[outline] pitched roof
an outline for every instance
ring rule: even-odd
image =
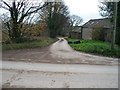
[[[81,32],[81,26],[74,26],[73,30],[71,31],[74,32]]]
[[[110,21],[111,20],[107,18],[104,18],[100,19],[92,19],[85,23],[82,27],[85,28],[92,28],[99,27],[108,28],[112,28],[113,25],[112,24]]]

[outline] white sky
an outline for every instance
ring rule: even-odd
[[[99,8],[98,7],[99,3],[98,0],[64,0],[65,4],[68,6],[71,13],[72,14],[78,15],[79,16],[83,18],[83,23],[84,23],[91,19],[102,18],[99,13]]]
[[[99,3],[98,0],[64,0],[65,3],[69,8],[71,15],[74,14],[79,16],[83,18],[83,23],[87,22],[88,20],[93,19],[102,18],[99,13],[99,8],[98,7]],[[5,10],[0,8],[0,14],[5,13],[3,12],[7,12]]]

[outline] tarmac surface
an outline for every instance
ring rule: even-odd
[[[2,69],[0,69],[1,72],[0,73],[2,73],[2,80],[0,80],[3,88],[118,88],[118,66],[114,65],[110,66],[100,65],[88,65],[78,64],[80,65],[72,64],[55,64],[39,63],[23,62],[7,61],[3,61],[2,64]]]

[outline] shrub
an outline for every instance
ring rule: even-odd
[[[93,29],[92,32],[92,39],[94,40],[98,40],[105,41],[105,30],[104,29],[100,27],[97,27]]]
[[[23,49],[28,48],[28,49],[35,48],[39,48],[44,47],[49,45],[55,41],[56,41],[56,39],[46,38],[42,38],[38,40],[33,40],[22,43],[15,43],[5,44],[5,42],[2,46],[2,49],[5,50],[19,49]]]
[[[116,57],[120,57],[120,47],[119,47],[116,45],[114,50],[111,50],[111,44],[106,42],[91,40],[81,40],[81,43],[79,44],[70,44],[71,47],[78,51],[82,51],[83,52],[97,54],[105,56]]]

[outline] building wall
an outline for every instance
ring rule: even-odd
[[[82,39],[87,40],[92,40],[92,30],[94,29],[88,28],[83,28],[82,33]]]
[[[112,30],[110,29],[106,29],[105,41],[111,42],[112,40]]]
[[[70,38],[81,39],[81,33],[79,32],[70,32]]]
[[[88,28],[83,28],[82,33],[82,39],[87,40],[92,40],[92,30],[94,29]],[[112,38],[112,36],[111,29],[104,29],[105,33],[104,40],[108,42],[111,42]]]

